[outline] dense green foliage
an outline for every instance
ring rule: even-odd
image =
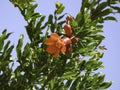
[[[16,53],[17,55],[15,60],[12,58],[11,53],[15,45],[10,45],[10,40],[6,41],[11,33],[7,33],[5,29],[0,36],[0,90],[102,90],[108,88],[112,83],[104,80],[105,76],[96,70],[104,68],[103,63],[100,59],[103,57],[103,52],[106,48],[104,46],[100,46],[101,42],[106,38],[102,35],[103,29],[103,25],[104,21],[108,20],[112,20],[117,21],[117,19],[111,14],[116,13],[120,13],[120,7],[117,6],[120,2],[119,0],[104,0],[104,2],[100,2],[103,0],[82,0],[82,4],[76,16],[77,17],[71,16],[75,19],[70,22],[73,32],[73,37],[79,38],[77,43],[72,42],[72,49],[73,49],[71,53],[67,53],[64,55],[60,53],[60,54],[57,58],[53,58],[52,55],[46,52],[46,48],[45,41],[50,35],[50,33],[56,33],[60,36],[64,36],[65,32],[63,26],[66,22],[65,17],[68,16],[64,11],[65,7],[62,3],[58,2],[56,4],[56,9],[53,14],[50,14],[47,21],[45,21],[46,16],[42,15],[34,10],[39,4],[35,4],[34,0],[9,0],[13,5],[19,9],[24,18],[27,23],[27,26],[25,26],[27,34],[30,40],[24,47],[23,44],[24,35],[21,35],[18,41],[16,48]],[[14,71],[13,69],[15,61],[19,64]]]

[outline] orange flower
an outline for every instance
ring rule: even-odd
[[[48,53],[53,54],[54,59],[55,58],[59,55],[59,54],[61,50],[62,54],[65,54],[66,48],[65,44],[64,43],[61,38],[62,37],[57,36],[59,35],[55,33],[52,33],[50,37],[51,38],[48,38],[45,42],[46,46],[47,44],[48,46],[46,50]]]

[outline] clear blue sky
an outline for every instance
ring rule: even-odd
[[[113,81],[113,85],[108,89],[106,90],[120,90],[120,80],[119,78],[120,74],[119,70],[120,66],[120,62],[119,58],[120,52],[120,40],[119,42],[120,36],[120,15],[116,15],[114,16],[118,18],[118,22],[116,23],[117,22],[108,21],[104,23],[104,34],[106,38],[103,42],[103,43],[101,44],[106,46],[108,50],[106,50],[103,58],[102,59],[102,60],[104,63],[105,68],[102,71],[101,69],[102,73],[106,74],[106,80],[110,80]],[[5,29],[9,30],[7,31],[9,32],[13,32],[13,33],[10,38],[11,41],[12,39],[11,43],[16,45],[17,42],[19,38],[20,34],[25,34],[25,38],[24,41],[27,42],[28,40],[28,38],[26,34],[24,26],[27,25],[22,16],[17,8],[13,8],[15,7],[8,1],[10,0],[2,0],[0,4],[0,33]],[[81,1],[79,0],[37,0],[38,4],[39,2],[39,8],[38,6],[37,11],[43,14],[48,16],[51,12],[52,14],[55,8],[54,3],[57,1],[63,2],[66,7],[65,12],[72,14],[74,16],[76,15],[78,11],[81,4]],[[14,55],[15,55],[14,51],[13,54]]]

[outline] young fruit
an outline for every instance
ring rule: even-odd
[[[67,24],[65,24],[64,29],[67,36],[70,37],[72,36],[72,29],[71,25]]]
[[[59,9],[62,5],[62,3],[58,2],[56,4],[56,8]]]

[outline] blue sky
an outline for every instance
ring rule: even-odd
[[[120,90],[120,80],[119,78],[120,74],[119,70],[120,66],[119,62],[120,63],[119,57],[120,53],[120,40],[119,42],[120,36],[120,13],[119,15],[115,15],[116,18],[117,16],[118,21],[117,23],[112,21],[108,21],[104,23],[104,34],[106,38],[102,43],[103,46],[104,44],[107,48],[107,50],[106,50],[103,58],[102,59],[102,60],[104,63],[105,68],[102,71],[101,69],[102,73],[106,74],[106,80],[110,80],[113,81],[113,85],[108,89],[106,90]],[[25,34],[25,37],[24,42],[25,42],[29,41],[27,36],[25,30],[24,26],[28,24],[24,21],[24,19],[17,8],[13,8],[15,7],[8,1],[10,0],[2,0],[0,4],[0,13],[1,11],[0,18],[0,33],[5,29],[9,30],[8,31],[8,32],[12,32],[14,33],[10,36],[11,44],[15,44],[16,45],[19,38],[20,34]],[[36,2],[40,3],[39,4],[39,6],[36,11],[37,11],[43,14],[48,16],[51,12],[52,14],[55,8],[55,5],[54,5],[57,0],[40,0]],[[74,0],[76,1],[70,0],[58,0],[61,2],[66,6],[65,11],[65,12],[69,13],[74,16],[76,15],[79,9],[81,3],[80,0]],[[14,51],[13,54],[14,55],[15,55]]]

